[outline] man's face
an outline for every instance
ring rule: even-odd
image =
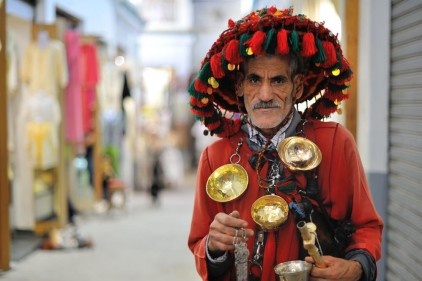
[[[244,78],[239,83],[237,94],[244,97],[245,108],[253,125],[263,130],[264,132],[276,127],[286,118],[294,104],[295,100],[301,96],[303,87],[302,84],[302,75],[296,75],[292,77],[287,56],[260,56],[249,59],[245,64]]]

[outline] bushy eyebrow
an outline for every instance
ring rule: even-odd
[[[253,78],[255,79],[259,79],[263,78],[259,75],[255,73],[251,73],[249,74],[244,78],[249,79]]]
[[[276,75],[272,77],[270,77],[270,80],[281,80],[285,81],[288,80],[288,77],[284,75],[280,74],[281,75]],[[259,75],[255,73],[251,73],[246,76],[246,79],[262,79],[262,76]]]

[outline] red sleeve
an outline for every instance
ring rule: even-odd
[[[356,232],[352,235],[352,240],[346,251],[357,249],[363,249],[370,253],[375,260],[379,260],[381,256],[381,239],[383,227],[383,222],[375,208],[356,144],[351,133],[339,124],[328,123],[328,124],[316,129],[317,145],[322,149],[323,160],[319,168],[320,180],[320,187],[323,199],[323,202],[332,218],[338,220],[350,219],[356,228]]]

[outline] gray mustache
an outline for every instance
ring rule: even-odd
[[[256,103],[253,107],[253,109],[268,108],[279,108],[282,106],[276,102],[272,101],[268,101],[270,102],[260,102]]]

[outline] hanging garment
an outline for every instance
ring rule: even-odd
[[[34,168],[46,169],[57,166],[59,158],[58,141],[59,143],[59,124],[61,120],[60,108],[57,98],[40,91],[35,94],[26,95],[22,109],[23,115],[23,119],[26,125],[26,146],[29,152],[30,159]]]
[[[124,81],[120,71],[116,65],[112,62],[107,62],[102,65],[101,71],[101,77],[99,85],[98,101],[100,106],[101,115],[105,114],[105,112],[109,112],[119,113],[122,111],[121,104],[121,97],[123,86]]]
[[[35,93],[38,91],[43,91],[53,96],[58,96],[59,90],[66,87],[68,80],[68,75],[65,51],[63,43],[57,40],[50,40],[42,47],[35,42],[31,42],[25,50],[21,68],[21,76],[22,80],[28,87],[29,93]]]
[[[80,49],[79,32],[72,30],[70,30],[65,33],[65,41],[67,60],[69,75],[69,82],[66,88],[64,108],[64,122],[65,138],[67,142],[78,144],[83,142],[84,138],[84,134],[82,118],[82,108],[83,104],[82,99],[82,95],[80,83],[80,69],[79,65],[80,53]]]
[[[54,130],[52,124],[47,122],[43,123],[37,122],[29,122],[27,125],[27,135],[28,139],[27,146],[31,156],[33,163],[34,168],[43,169],[47,169],[56,166],[58,162],[58,155],[57,151],[58,145]]]
[[[82,104],[82,115],[83,129],[85,134],[93,130],[94,126],[94,108],[96,100],[96,87],[99,79],[98,66],[97,53],[96,46],[93,44],[85,43],[80,46],[80,80],[81,84]]]
[[[121,101],[121,105],[123,124],[123,134],[125,134],[127,129],[126,126],[127,121],[126,123],[127,116],[126,111],[124,105],[124,100],[126,99],[130,99],[131,97],[130,88],[127,75],[127,71],[123,72],[123,81],[124,81],[123,85]]]
[[[18,52],[16,43],[11,33],[9,31],[7,34],[7,47],[6,51],[7,55],[6,59],[7,65],[7,114],[8,148],[9,152],[14,151],[15,147],[15,136],[16,132],[15,119],[15,115],[14,115],[16,104],[16,95],[18,88]],[[12,155],[10,155],[10,162],[14,161]]]

